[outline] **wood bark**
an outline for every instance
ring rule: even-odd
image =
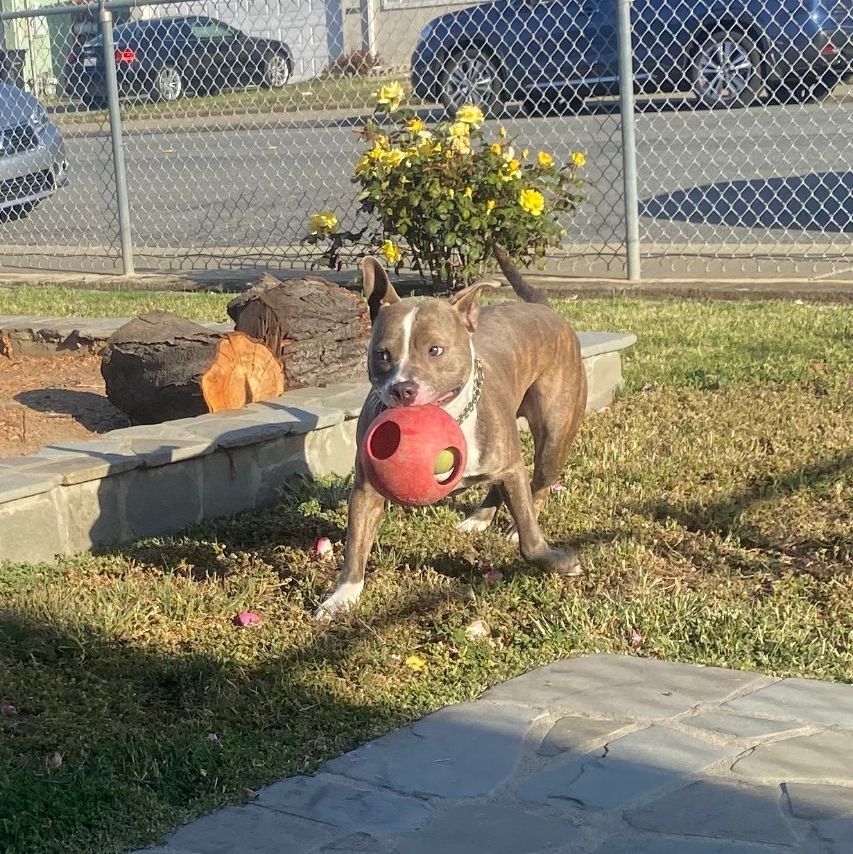
[[[264,345],[242,332],[219,333],[167,312],[157,311],[138,316],[117,330],[108,342],[101,367],[109,400],[135,423],[154,423],[229,409],[240,408],[251,402],[277,396],[284,391],[284,377],[278,361]]]
[[[232,301],[227,308],[237,329],[263,342],[277,357],[284,371],[286,387],[319,386],[363,377],[366,370],[366,354],[370,331],[370,324],[366,306],[362,300],[345,289],[319,277],[307,277],[284,282],[265,274],[258,284]]]

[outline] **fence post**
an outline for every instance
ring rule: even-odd
[[[631,27],[631,0],[617,0],[618,8],[618,23],[617,27],[618,47],[621,125],[625,226],[626,230],[627,276],[629,281],[639,281],[641,277],[638,201],[635,130],[635,113]]]
[[[103,44],[103,51],[106,75],[106,91],[108,107],[119,226],[119,233],[124,276],[130,276],[135,273],[124,155],[122,131],[114,50],[112,11],[101,4],[99,18]]]

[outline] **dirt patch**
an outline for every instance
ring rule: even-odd
[[[0,459],[32,453],[44,445],[62,441],[87,439],[108,431],[128,426],[128,419],[106,399],[104,382],[100,372],[100,357],[92,354],[69,353],[47,358],[27,356],[0,357]]]

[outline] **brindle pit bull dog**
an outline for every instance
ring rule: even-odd
[[[547,300],[506,263],[500,263],[523,302],[478,309],[476,296],[483,287],[499,287],[496,281],[481,281],[458,293],[450,301],[400,299],[380,262],[368,257],[363,262],[363,285],[373,325],[368,364],[371,389],[356,426],[359,447],[370,424],[384,408],[437,403],[459,421],[467,443],[467,465],[457,491],[485,483],[491,486],[482,504],[458,526],[463,531],[481,531],[491,523],[504,500],[513,519],[522,556],[538,568],[569,576],[581,573],[575,549],[556,549],[546,542],[537,519],[551,488],[563,470],[586,406],[587,386],[577,335],[547,304]],[[357,460],[350,504],[344,563],[336,589],[317,610],[316,617],[326,620],[356,605],[363,589],[365,568],[385,506],[384,498],[371,486]],[[524,464],[516,417],[526,417],[535,445],[532,485]]]

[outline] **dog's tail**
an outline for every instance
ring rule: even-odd
[[[547,297],[524,280],[520,272],[511,259],[507,251],[499,247],[495,247],[494,254],[502,272],[516,293],[522,301],[530,303],[549,304]]]

